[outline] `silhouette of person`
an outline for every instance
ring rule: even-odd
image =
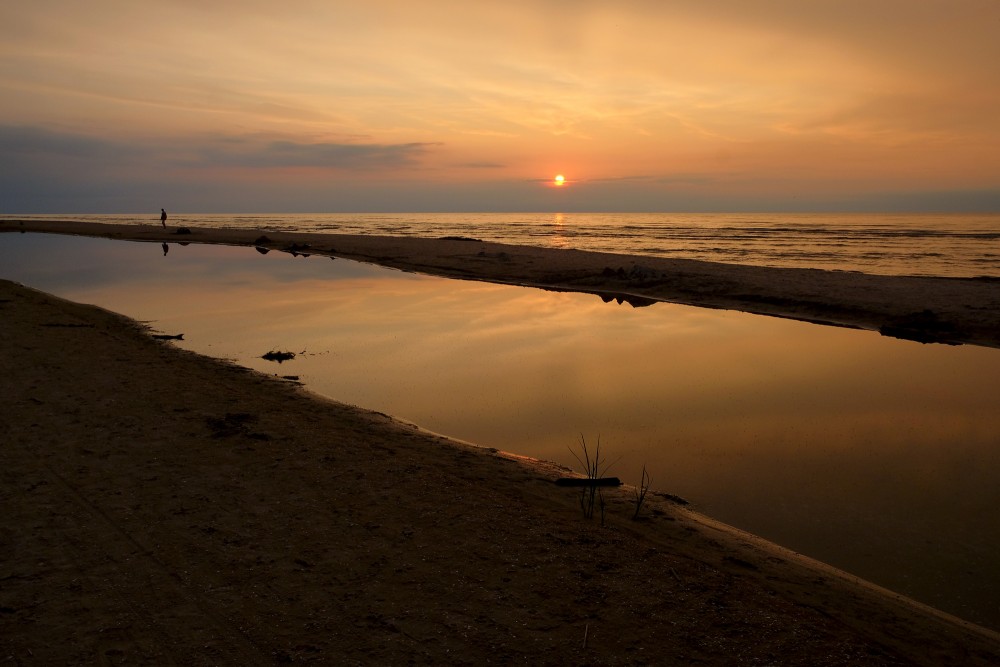
[[[162,245],[163,255],[166,256],[168,252],[169,248],[169,247],[166,243],[162,243]]]
[[[162,226],[166,229],[166,225],[165,223],[167,219],[167,215],[165,211],[165,209],[161,208],[161,214],[160,218]]]

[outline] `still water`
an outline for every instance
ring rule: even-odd
[[[863,332],[743,314],[666,304],[636,309],[590,296],[426,277],[340,260],[257,254],[253,249],[171,244],[165,256],[160,245],[28,234],[0,234],[0,276],[78,301],[93,303],[147,322],[164,333],[185,333],[184,347],[271,373],[299,375],[310,389],[339,400],[384,412],[456,438],[575,466],[570,450],[582,435],[618,460],[609,472],[635,484],[643,464],[652,472],[653,488],[686,497],[700,511],[970,620],[1000,628],[1000,512],[1000,349],[928,346]],[[268,350],[296,351],[296,359],[279,365],[259,358]]]

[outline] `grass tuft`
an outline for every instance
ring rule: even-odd
[[[570,447],[570,451],[582,467],[587,479],[596,480],[605,474],[614,462],[609,464],[602,456],[600,439],[599,435],[595,448],[592,452],[583,435],[581,433],[579,453]],[[604,525],[606,505],[602,490],[595,484],[583,486],[581,494],[580,503],[584,518],[591,519],[594,514],[595,506],[600,509],[602,526]]]
[[[651,478],[644,464],[642,470],[640,484],[635,490],[635,510],[633,516],[633,520],[638,519],[642,507],[646,496],[649,490],[651,483]]]

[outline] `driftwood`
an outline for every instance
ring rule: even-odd
[[[555,479],[555,483],[560,486],[577,487],[589,487],[622,486],[622,481],[616,477],[590,478],[574,477],[563,477]]]
[[[152,338],[159,340],[183,340],[184,333],[174,335],[160,334],[152,334]]]

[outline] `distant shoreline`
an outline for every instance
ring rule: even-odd
[[[966,344],[1000,348],[1000,280],[985,278],[946,278],[889,276],[811,269],[772,268],[502,244],[458,237],[436,239],[321,233],[263,232],[259,230],[188,228],[189,234],[179,234],[176,227],[153,225],[113,225],[100,223],[8,219],[0,221],[0,231],[56,233],[162,243],[198,243],[249,246],[270,250],[342,257],[430,275],[587,293],[640,306],[662,301],[775,316],[822,324],[878,331],[884,335],[927,343]]]

